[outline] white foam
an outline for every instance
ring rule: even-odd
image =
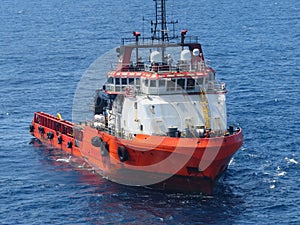
[[[235,163],[234,158],[231,158],[230,163],[229,161],[229,165],[234,165]]]
[[[298,162],[294,159],[290,159],[289,162],[296,164],[298,164]]]
[[[72,156],[68,156],[70,157],[66,159],[67,158],[61,158],[55,160],[58,162],[68,162],[66,163],[70,162],[70,160]]]
[[[281,172],[276,175],[280,176],[284,176],[288,173],[284,171]]]
[[[277,167],[277,171],[280,171],[281,169],[278,165]]]
[[[294,158],[290,159],[287,157],[285,157],[285,160],[289,162],[288,163],[298,164],[298,162],[294,159],[292,159]]]

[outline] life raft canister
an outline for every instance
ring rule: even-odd
[[[109,146],[107,142],[102,142],[100,146],[100,151],[102,156],[108,156],[109,154]]]
[[[127,150],[124,146],[119,146],[118,149],[118,155],[121,162],[124,162],[128,160],[129,156],[129,154]]]

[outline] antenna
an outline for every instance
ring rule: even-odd
[[[142,20],[143,21],[142,24],[143,24],[142,29],[142,34],[144,34],[144,27],[145,17],[143,15]]]
[[[156,15],[154,23],[152,20],[151,22],[152,30],[151,28],[152,36],[152,40],[162,40],[162,42],[167,41],[169,41],[168,30],[167,28],[167,24],[172,24],[173,26],[172,32],[173,30],[173,36],[169,39],[172,39],[176,38],[175,35],[175,27],[174,25],[179,22],[177,21],[175,21],[167,22],[166,9],[166,0],[153,0],[155,3],[155,13]],[[161,27],[159,31],[158,25],[161,25]]]

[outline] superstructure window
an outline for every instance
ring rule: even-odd
[[[188,78],[187,81],[187,90],[194,90],[195,88],[195,80],[191,78]]]
[[[116,85],[120,85],[120,78],[115,78],[115,83]]]
[[[159,79],[159,87],[165,87],[165,79],[161,79],[160,81]]]
[[[199,78],[198,77],[197,82],[199,85],[203,85],[203,78]]]
[[[215,80],[215,73],[210,72],[209,75],[209,80]]]
[[[185,83],[186,79],[181,79],[183,78],[177,80],[178,89],[185,89]]]
[[[156,87],[156,80],[150,80],[150,87]]]
[[[136,78],[136,85],[140,85],[140,78]]]
[[[109,77],[108,79],[108,83],[111,84],[113,84],[113,77]]]
[[[148,79],[146,79],[142,82],[144,82],[144,86],[148,87],[148,81],[149,83]]]
[[[167,91],[174,91],[175,89],[175,82],[171,80],[167,80]]]
[[[122,85],[127,85],[127,78],[120,78],[122,79],[121,82],[122,80]]]
[[[134,78],[129,78],[128,81],[129,79],[129,84],[132,85],[134,85]]]

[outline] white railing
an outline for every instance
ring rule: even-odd
[[[226,83],[218,81],[219,80],[211,80],[213,81],[209,81],[207,85],[207,90],[210,91],[226,91]]]
[[[111,70],[113,71],[126,72],[134,72],[143,71],[159,73],[174,72],[185,72],[183,71],[192,72],[202,72],[207,68],[205,63],[204,62],[200,62],[193,64],[189,62],[179,62],[179,61],[175,64],[171,64],[171,65],[159,63],[152,63],[148,62],[142,63],[132,63],[128,64],[114,63],[111,64]]]

